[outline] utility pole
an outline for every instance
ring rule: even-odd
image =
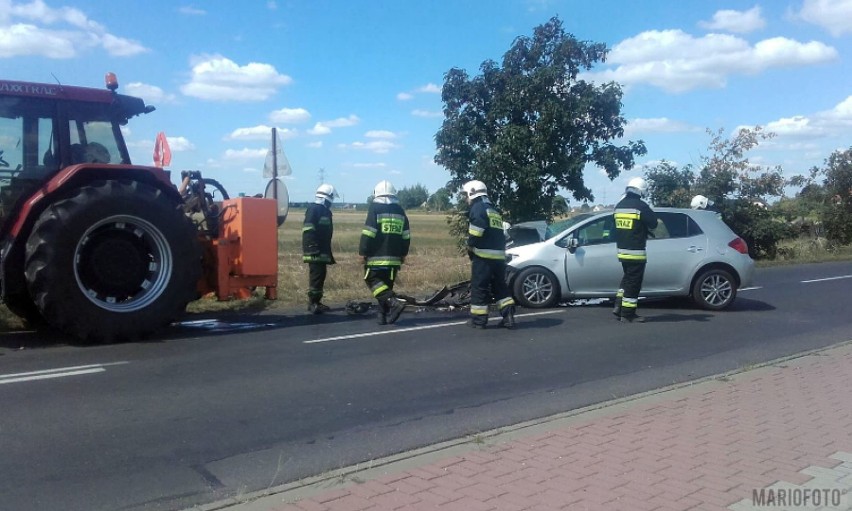
[[[325,172],[324,168],[320,168],[319,171],[319,178],[320,184],[326,183],[325,182]]]

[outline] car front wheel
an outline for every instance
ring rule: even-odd
[[[735,280],[729,272],[721,269],[712,269],[703,272],[694,283],[692,291],[692,297],[694,301],[699,307],[709,310],[722,310],[726,308],[734,301],[737,291],[737,285]]]
[[[513,293],[517,302],[524,307],[529,308],[546,308],[555,306],[558,302],[560,293],[558,283],[554,274],[547,269],[536,267],[523,269],[514,280],[513,289]]]

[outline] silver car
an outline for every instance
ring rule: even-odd
[[[739,288],[751,285],[755,262],[749,257],[746,242],[737,235],[712,211],[671,208],[654,208],[660,220],[647,244],[647,263],[641,294],[645,297],[674,296],[690,296],[700,308],[712,310],[724,310],[733,302]],[[613,213],[609,211],[589,216],[573,223],[568,221],[563,232],[547,231],[548,240],[507,249],[508,269],[507,278],[516,301],[524,307],[535,308],[551,307],[562,301],[587,298],[615,298],[623,272],[617,257]]]

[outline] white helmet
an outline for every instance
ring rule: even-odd
[[[387,180],[383,180],[376,185],[373,192],[373,197],[392,196],[396,196],[397,191],[393,185]]]
[[[702,195],[696,195],[691,201],[691,209],[706,209],[711,203],[708,198]]]
[[[638,194],[641,198],[645,193],[647,188],[647,184],[644,178],[636,177],[631,179],[628,183],[626,188],[626,192],[632,192]]]
[[[332,185],[328,184],[321,184],[316,191],[316,197],[322,199],[333,201],[337,194],[335,189]]]
[[[463,185],[463,190],[467,195],[470,200],[487,195],[487,188],[485,184],[481,181],[475,180],[467,182]]]

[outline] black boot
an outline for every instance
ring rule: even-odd
[[[406,303],[403,301],[395,297],[391,298],[388,302],[387,322],[391,324],[395,323],[399,318],[401,314],[405,307]]]
[[[515,320],[514,316],[515,310],[515,305],[505,306],[501,311],[502,318],[498,326],[504,328],[511,329],[515,328]]]
[[[471,328],[478,329],[486,329],[488,317],[484,315],[476,315],[472,316],[471,320],[468,324]]]
[[[321,303],[321,296],[314,296],[309,298],[309,302],[307,310],[313,314],[321,314],[326,312],[330,310],[330,308],[324,304]]]
[[[613,308],[612,312],[615,317],[620,320],[621,316],[622,307],[621,304],[621,299],[620,297],[616,297],[615,302],[614,308]]]
[[[387,318],[388,308],[388,302],[385,298],[384,300],[378,300],[378,312],[377,323],[380,325],[385,325],[388,323]]]

